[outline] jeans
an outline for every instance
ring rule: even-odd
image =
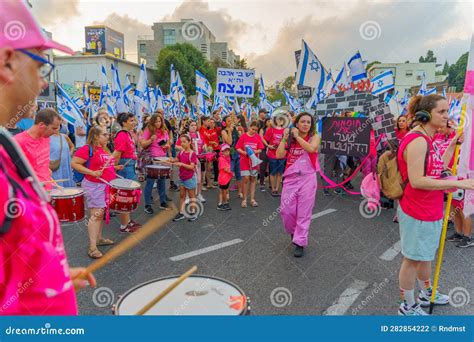
[[[147,205],[152,205],[152,192],[154,184],[156,180],[157,182],[158,191],[160,199],[160,203],[165,203],[167,202],[166,193],[166,178],[161,178],[155,179],[147,177],[146,179],[146,183],[144,191],[145,203]]]
[[[234,151],[231,155],[231,170],[234,174],[237,181],[243,180],[242,179],[240,168],[240,154],[236,151]]]
[[[119,162],[119,165],[123,165],[128,164],[123,168],[125,169],[117,171],[117,174],[127,179],[134,180],[136,180],[136,175],[135,168],[136,160],[132,159],[125,158],[121,158]]]

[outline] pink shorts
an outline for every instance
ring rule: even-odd
[[[84,189],[85,195],[86,204],[87,208],[103,208],[107,207],[105,197],[106,199],[106,184],[102,183],[97,183],[89,181],[85,178],[84,178],[81,184],[82,188]]]

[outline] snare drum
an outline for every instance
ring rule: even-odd
[[[146,315],[250,315],[249,301],[246,295],[240,288],[228,281],[214,277],[198,275],[192,275],[187,278],[147,312]],[[126,292],[112,308],[114,315],[134,315],[154,298],[180,277],[178,276],[173,276],[153,280],[139,285]]]
[[[146,174],[148,178],[156,179],[159,178],[170,178],[171,174],[171,167],[163,165],[147,165],[146,168]]]
[[[141,192],[140,185],[138,182],[132,180],[126,179],[117,178],[110,182],[110,200],[109,209],[114,211],[121,212],[130,212],[135,210],[139,204]]]
[[[85,217],[85,208],[84,193],[83,189],[79,188],[63,188],[61,189],[53,189],[50,194],[51,200],[51,204],[57,213],[60,223],[72,223],[82,221]]]

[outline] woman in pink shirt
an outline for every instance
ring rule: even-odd
[[[89,245],[88,256],[94,259],[101,258],[103,255],[97,247],[102,246],[112,245],[113,241],[102,237],[102,226],[104,214],[107,206],[106,201],[106,189],[107,185],[99,179],[99,177],[108,182],[116,178],[116,174],[115,170],[119,170],[123,169],[123,165],[115,165],[115,161],[111,154],[107,151],[107,145],[110,135],[105,128],[98,126],[90,128],[86,146],[83,146],[76,151],[71,163],[72,168],[85,175],[81,185],[85,193],[86,205],[90,211],[90,218],[88,222]],[[93,155],[90,157],[91,151]]]
[[[270,183],[272,191],[272,196],[275,197],[281,196],[279,194],[279,188],[281,183],[282,177],[285,167],[286,158],[276,159],[276,152],[277,148],[281,141],[283,137],[285,120],[281,117],[276,117],[273,121],[273,126],[271,127],[265,132],[264,139],[266,141],[268,148],[267,152],[267,156],[269,164],[270,178]]]
[[[398,164],[403,180],[408,181],[398,207],[398,215],[403,259],[399,275],[399,285],[402,302],[398,310],[399,315],[426,315],[420,306],[429,306],[431,295],[431,263],[435,256],[439,243],[444,213],[443,200],[445,190],[453,188],[468,189],[474,189],[474,180],[441,180],[442,171],[447,168],[457,144],[462,142],[462,137],[456,136],[451,142],[443,155],[434,147],[433,137],[438,129],[447,125],[449,104],[443,96],[433,94],[426,96],[418,95],[411,99],[409,106],[410,112],[414,113],[414,121],[419,124],[403,138],[398,150]],[[450,301],[448,296],[436,292],[435,304],[446,304]],[[414,292],[417,281],[421,291],[418,297],[419,303],[416,302]]]
[[[165,124],[163,116],[160,114],[153,114],[150,119],[139,140],[141,147],[147,150],[151,158],[167,157],[170,146],[170,140],[168,130]],[[160,200],[160,209],[167,209],[166,178],[159,178],[157,179],[147,177],[144,191],[145,203],[145,213],[150,214],[154,213],[152,206],[152,190],[156,179]],[[148,160],[146,164],[153,164],[153,160]]]
[[[247,198],[250,187],[250,203],[253,208],[259,206],[255,199],[256,180],[259,168],[258,166],[253,167],[248,152],[248,148],[252,150],[256,157],[258,156],[264,147],[264,145],[261,137],[258,133],[258,125],[257,121],[252,121],[247,132],[241,135],[235,147],[240,154],[241,155],[240,162],[241,175],[243,176],[243,199],[240,206],[243,208],[247,207]]]

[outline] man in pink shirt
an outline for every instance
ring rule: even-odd
[[[16,135],[15,139],[22,149],[38,178],[44,185],[46,190],[52,190],[51,175],[51,171],[49,167],[50,157],[50,136],[55,132],[59,130],[60,126],[61,118],[57,112],[52,109],[43,109],[38,112],[35,118],[34,125],[28,130]]]

